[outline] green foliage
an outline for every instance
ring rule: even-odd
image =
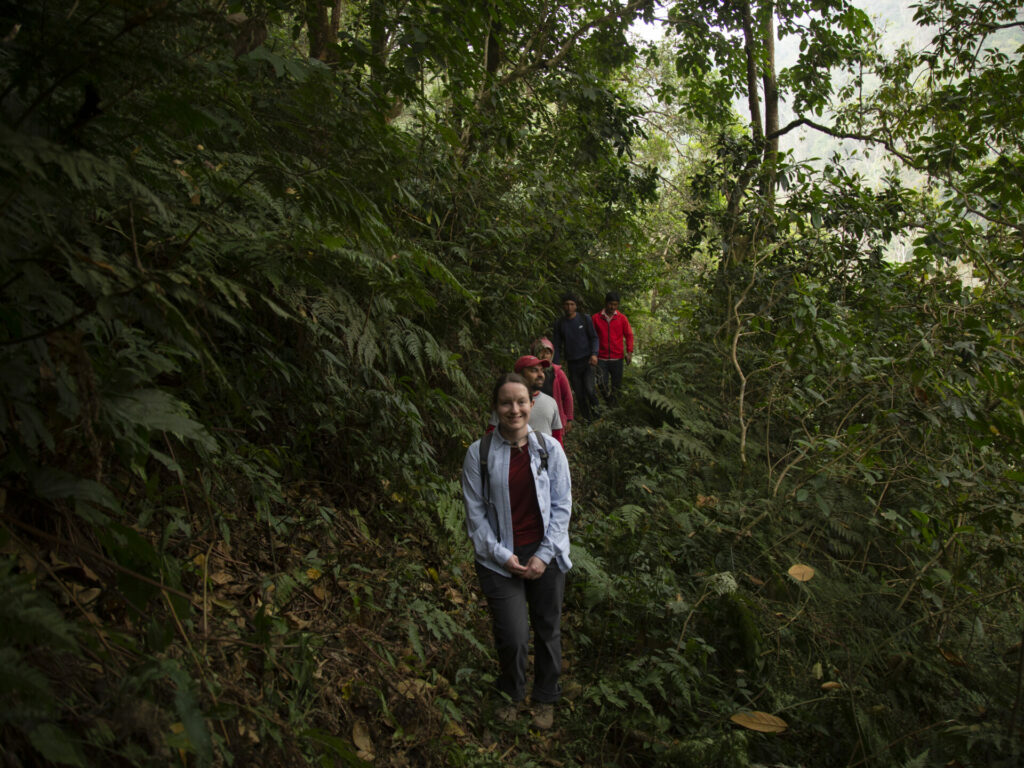
[[[888,148],[934,186],[913,189],[897,164],[876,184],[862,177],[838,154],[815,169],[779,158],[773,168],[751,159],[750,144],[720,135],[716,160],[700,158],[669,178],[678,205],[676,221],[658,215],[649,225],[667,243],[697,233],[689,253],[720,251],[725,257],[691,273],[703,281],[685,295],[690,305],[650,339],[626,405],[576,436],[574,462],[602,471],[585,474],[574,490],[581,509],[574,540],[583,543],[582,575],[573,596],[587,612],[573,626],[592,703],[610,712],[629,706],[636,715],[620,731],[609,714],[577,725],[581,741],[601,735],[620,764],[653,764],[664,751],[723,743],[729,715],[742,709],[775,713],[790,723],[786,736],[749,739],[735,752],[737,764],[945,764],[952,761],[1011,766],[1019,760],[1020,695],[1014,666],[1022,613],[1014,587],[1021,570],[1019,439],[1020,298],[1019,227],[998,206],[1011,192],[1020,134],[1017,118],[977,104],[965,122],[946,97],[979,93],[1018,74],[1020,58],[986,50],[988,32],[1019,27],[1019,9],[925,4],[918,13],[940,23],[934,46],[915,62],[929,64],[927,87],[911,88],[914,61],[871,54],[863,61],[890,73],[870,104],[881,125],[907,130],[872,134],[859,84],[836,92],[850,103],[833,113],[844,131]],[[737,15],[712,34],[695,34],[699,11],[674,8],[688,92],[743,84],[741,49],[720,35],[741,34],[738,3],[717,10]],[[686,684],[686,712],[678,712],[664,673],[653,662],[668,648],[683,653],[698,672]],[[855,37],[871,43],[858,15],[840,22],[846,41],[817,25],[805,52],[822,56],[821,42],[856,58]],[[824,67],[799,81],[807,109],[826,106],[831,76]],[[898,267],[885,261],[895,239],[914,243],[915,259]],[[734,57],[720,72],[726,84],[694,76],[711,68],[709,53]],[[974,160],[950,163],[959,135],[980,149]],[[774,174],[785,194],[781,200],[750,180]],[[786,574],[795,563],[814,566],[815,576],[804,584]],[[954,19],[971,17],[980,25],[960,39]],[[725,199],[688,194],[704,185],[725,192]],[[621,677],[607,669],[609,657],[631,672]],[[726,762],[697,751],[704,764]],[[678,216],[695,207],[704,217]]]
[[[59,678],[45,665],[41,667],[35,657],[35,650],[40,647],[51,648],[65,664],[80,661],[81,654],[74,626],[68,622],[57,607],[44,595],[33,590],[30,578],[15,574],[13,560],[5,556],[0,568],[0,588],[4,596],[0,611],[0,689],[4,692],[5,704],[0,726],[10,742],[7,749],[29,745],[48,761],[59,765],[86,766],[82,752],[73,735],[62,722],[59,690],[54,689]]]
[[[644,73],[620,76],[636,54],[624,32],[653,5],[567,4],[548,14],[525,4],[349,4],[334,17],[326,4],[85,2],[67,8],[29,1],[0,15],[0,179],[0,501],[4,529],[0,671],[7,706],[0,727],[5,760],[62,764],[367,764],[377,756],[415,765],[580,764],[596,753],[610,765],[1011,764],[1019,760],[1020,697],[1009,647],[1020,637],[1021,340],[1020,201],[1019,12],[1011,3],[921,3],[917,16],[938,30],[928,50],[880,55],[863,13],[845,4],[672,6],[676,48],[650,52]],[[574,550],[565,621],[572,693],[543,755],[496,742],[484,718],[493,662],[463,527],[456,468],[483,421],[483,389],[550,320],[558,293],[572,287],[592,305],[611,284],[633,297],[642,360],[630,370],[625,406],[569,435],[575,483]],[[751,11],[753,63],[768,75],[768,14],[806,45],[778,82],[807,114],[831,114],[836,133],[866,136],[932,185],[912,191],[897,166],[872,185],[836,158],[817,169],[765,154],[732,116],[729,95],[749,88],[741,39],[744,7]],[[776,712],[791,724],[784,739],[740,731],[727,719],[739,709]],[[884,259],[894,239],[914,243],[915,261],[895,268]],[[682,110],[645,123],[641,92]],[[786,575],[795,562],[817,569],[806,583]],[[833,69],[853,62],[859,71],[846,81]]]
[[[435,676],[428,707],[389,681],[439,667],[440,648],[481,655],[476,613],[458,595],[466,551],[457,486],[443,476],[482,424],[481,390],[549,320],[555,296],[566,287],[602,287],[622,264],[617,254],[640,204],[652,195],[651,171],[630,164],[630,145],[640,134],[637,108],[608,81],[609,68],[632,58],[622,38],[634,10],[596,20],[589,5],[574,7],[550,24],[525,5],[347,6],[334,35],[327,7],[260,2],[233,5],[84,2],[63,9],[32,1],[4,11],[0,67],[0,240],[0,468],[5,524],[34,555],[3,572],[4,596],[37,650],[12,639],[2,646],[6,685],[35,715],[3,721],[3,742],[56,763],[85,764],[114,755],[136,766],[174,761],[294,764],[308,760],[361,762],[348,740],[367,711],[384,710],[416,751],[462,717],[452,685]],[[91,663],[72,666],[59,691],[41,670],[77,653],[84,642]],[[416,550],[408,572],[383,575],[397,540]],[[364,643],[382,663],[376,670],[350,663],[345,642]],[[63,563],[36,575],[37,598],[25,593],[28,563]],[[445,654],[441,670],[454,680],[466,665]],[[428,567],[419,564],[420,548],[446,556]],[[489,41],[502,52],[497,62],[480,58]]]

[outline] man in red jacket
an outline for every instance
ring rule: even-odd
[[[618,310],[620,299],[619,293],[613,291],[606,294],[604,309],[593,315],[592,320],[599,341],[598,364],[601,379],[610,380],[610,390],[606,395],[608,405],[614,405],[617,400],[618,391],[621,387],[624,365],[631,362],[634,345],[633,333],[627,317]]]

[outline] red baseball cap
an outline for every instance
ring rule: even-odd
[[[524,368],[538,366],[545,368],[550,367],[550,361],[546,360],[542,360],[532,355],[524,355],[517,360],[514,366],[514,371],[519,374]]]

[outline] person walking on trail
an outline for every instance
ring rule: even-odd
[[[540,359],[532,355],[524,355],[515,362],[514,371],[523,377],[531,393],[532,407],[529,422],[530,426],[538,432],[551,435],[563,444],[563,427],[557,402],[551,397],[541,392],[546,376],[545,371],[550,365],[549,361]],[[499,425],[498,415],[493,412],[488,431]]]
[[[599,341],[598,358],[598,366],[601,371],[600,379],[609,381],[609,389],[602,392],[608,404],[613,406],[617,401],[618,394],[622,383],[624,366],[631,363],[634,345],[633,331],[626,316],[618,311],[620,296],[618,292],[611,291],[606,294],[603,310],[593,315],[592,321]]]
[[[588,421],[592,416],[598,403],[595,387],[595,368],[598,362],[598,340],[593,323],[589,317],[577,311],[578,303],[574,294],[568,293],[562,296],[563,316],[555,321],[552,339],[554,347],[552,363],[557,363],[564,358],[573,394],[577,415]]]
[[[560,623],[566,573],[571,567],[568,531],[572,507],[570,474],[565,452],[556,440],[529,427],[533,401],[525,378],[511,372],[497,379],[490,403],[498,418],[498,427],[470,446],[464,460],[461,479],[468,534],[474,548],[477,578],[489,606],[499,667],[496,686],[504,698],[495,715],[504,722],[513,723],[524,709],[530,628],[534,636],[533,724],[543,730],[553,726],[555,703],[561,698],[561,646]]]
[[[531,353],[543,361],[551,363],[550,367],[546,369],[545,376],[541,391],[545,394],[554,398],[558,406],[559,414],[563,427],[563,437],[570,431],[574,416],[574,407],[571,386],[567,376],[560,366],[551,362],[554,353],[554,344],[546,337],[541,337],[532,341],[530,349]]]

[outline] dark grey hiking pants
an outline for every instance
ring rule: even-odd
[[[580,359],[568,361],[566,368],[573,395],[575,414],[583,420],[588,420],[594,416],[594,411],[599,403],[596,391],[594,366],[590,365],[588,356]]]
[[[560,620],[566,577],[553,559],[541,577],[536,580],[504,577],[477,563],[476,569],[481,587],[486,597],[492,616],[494,637],[500,668],[496,687],[516,702],[525,699],[526,674],[530,626],[534,633],[534,683],[532,698],[533,702],[556,702],[560,697],[561,649]],[[526,564],[538,545],[534,544],[514,550],[521,564]]]

